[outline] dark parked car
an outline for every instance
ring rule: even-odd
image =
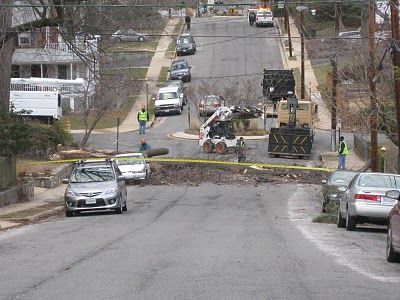
[[[387,224],[388,218],[390,212],[397,202],[396,200],[385,196],[389,190],[400,189],[400,174],[380,173],[358,173],[351,181],[348,187],[341,196],[337,219],[337,226],[343,228],[345,227],[348,231],[352,231],[356,229],[356,225],[363,223]]]
[[[196,44],[192,35],[185,33],[186,34],[182,34],[177,38],[176,47],[176,52],[178,56],[188,54],[195,54],[196,50]]]
[[[339,201],[339,197],[344,192],[339,190],[340,187],[347,188],[350,182],[354,177],[357,173],[353,171],[349,171],[337,170],[338,171],[333,171],[330,175],[327,180],[322,180],[323,186],[321,191],[322,195],[322,212],[325,212],[325,209],[328,203],[332,201]]]
[[[111,37],[120,41],[138,41],[143,42],[149,40],[149,35],[142,33],[137,32],[132,29],[128,29],[126,30],[119,30],[114,33],[113,33]]]
[[[400,262],[400,202],[398,201],[389,213],[388,222],[387,240],[386,247],[386,258],[388,262]],[[400,200],[400,190],[391,190],[386,193],[386,197],[396,200]]]
[[[181,80],[184,82],[190,82],[191,80],[191,74],[190,70],[191,68],[187,62],[187,61],[183,59],[179,59],[172,62],[171,66],[169,70],[170,74],[169,79],[174,80]]]

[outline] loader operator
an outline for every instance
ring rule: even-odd
[[[237,140],[236,147],[236,151],[238,155],[238,162],[244,162],[246,159],[246,157],[244,153],[244,149],[245,145],[243,137],[241,137]]]

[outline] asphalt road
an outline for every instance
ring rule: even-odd
[[[262,97],[261,80],[263,67],[276,68],[282,68],[281,56],[278,42],[276,28],[259,28],[249,26],[246,17],[213,17],[211,18],[194,18],[192,23],[191,31],[197,41],[198,49],[195,55],[184,56],[189,62],[192,67],[193,81],[186,86],[194,87],[204,84],[208,84],[216,94],[228,87],[234,87],[236,82],[245,82],[249,80],[255,83],[257,97]],[[157,118],[154,127],[147,130],[144,137],[135,132],[121,133],[119,140],[119,150],[124,151],[137,151],[142,137],[154,148],[164,147],[169,149],[171,157],[189,157],[219,159],[222,158],[215,154],[204,154],[195,140],[179,140],[168,137],[170,133],[181,131],[188,127],[188,109],[187,106],[181,116],[174,115]],[[266,140],[246,142],[249,147],[246,154],[249,161],[283,163],[293,163],[293,159],[277,158],[270,159],[267,152],[267,145]],[[313,149],[313,161],[305,160],[300,162],[307,165],[317,165],[320,152],[330,151],[330,139],[329,132],[317,131]],[[116,149],[116,134],[92,134],[89,143],[89,147],[100,149]],[[235,155],[231,154],[222,159],[235,160]],[[246,89],[241,84],[239,88]],[[192,120],[194,110],[192,106]],[[351,148],[351,142],[348,138],[349,144]]]
[[[326,250],[324,245],[328,246],[340,235],[334,225],[328,225],[312,224],[307,218],[317,204],[315,198],[318,188],[314,186],[281,185],[241,186],[203,185],[199,186],[135,186],[128,189],[129,211],[121,215],[106,213],[54,220],[11,231],[0,236],[0,299],[238,299],[397,299],[399,276],[400,266],[386,263],[384,257],[384,232],[353,232],[350,236],[342,235],[336,246],[337,251]]]

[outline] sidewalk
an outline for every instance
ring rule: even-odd
[[[162,66],[169,67],[171,63],[171,59],[165,58],[165,54],[172,39],[171,37],[176,25],[180,20],[180,18],[171,18],[168,22],[164,30],[163,35],[160,39],[147,71],[145,81],[148,85],[149,97],[154,94],[156,94],[158,90],[157,83]],[[134,104],[127,116],[120,125],[119,130],[120,133],[134,131],[139,129],[137,118],[137,114],[143,105],[146,105],[147,101],[146,85],[144,84],[136,102]],[[116,133],[117,129],[118,128],[114,127],[113,128],[99,129],[92,132],[94,134],[103,134]],[[71,133],[79,133],[83,130],[72,130]],[[152,123],[153,119],[148,122]]]
[[[38,220],[61,212],[64,208],[63,196],[66,188],[66,184],[62,184],[57,187],[50,189],[35,187],[34,192],[35,196],[28,202],[19,203],[2,207],[0,209],[0,230],[21,225],[27,222],[33,222]]]
[[[316,129],[330,130],[331,126],[331,113],[320,95],[318,88],[318,83],[311,62],[308,58],[307,52],[305,48],[304,56],[305,58],[304,63],[305,75],[304,73],[305,90],[307,95],[311,92],[311,100],[318,105],[318,112],[317,121],[315,124]],[[292,18],[289,18],[289,21],[292,40],[292,58],[289,59],[289,50],[285,48],[285,43],[288,39],[288,35],[282,33],[282,29],[279,21],[277,22],[279,33],[281,37],[281,41],[280,45],[283,64],[286,69],[293,69],[297,68],[301,71],[301,36],[299,31]]]

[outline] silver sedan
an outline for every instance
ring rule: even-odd
[[[340,198],[340,205],[337,218],[337,226],[351,231],[355,230],[357,224],[365,223],[386,224],[390,211],[397,202],[397,200],[386,197],[386,192],[395,189],[400,189],[400,175],[396,174],[376,173],[358,173],[353,179]]]

